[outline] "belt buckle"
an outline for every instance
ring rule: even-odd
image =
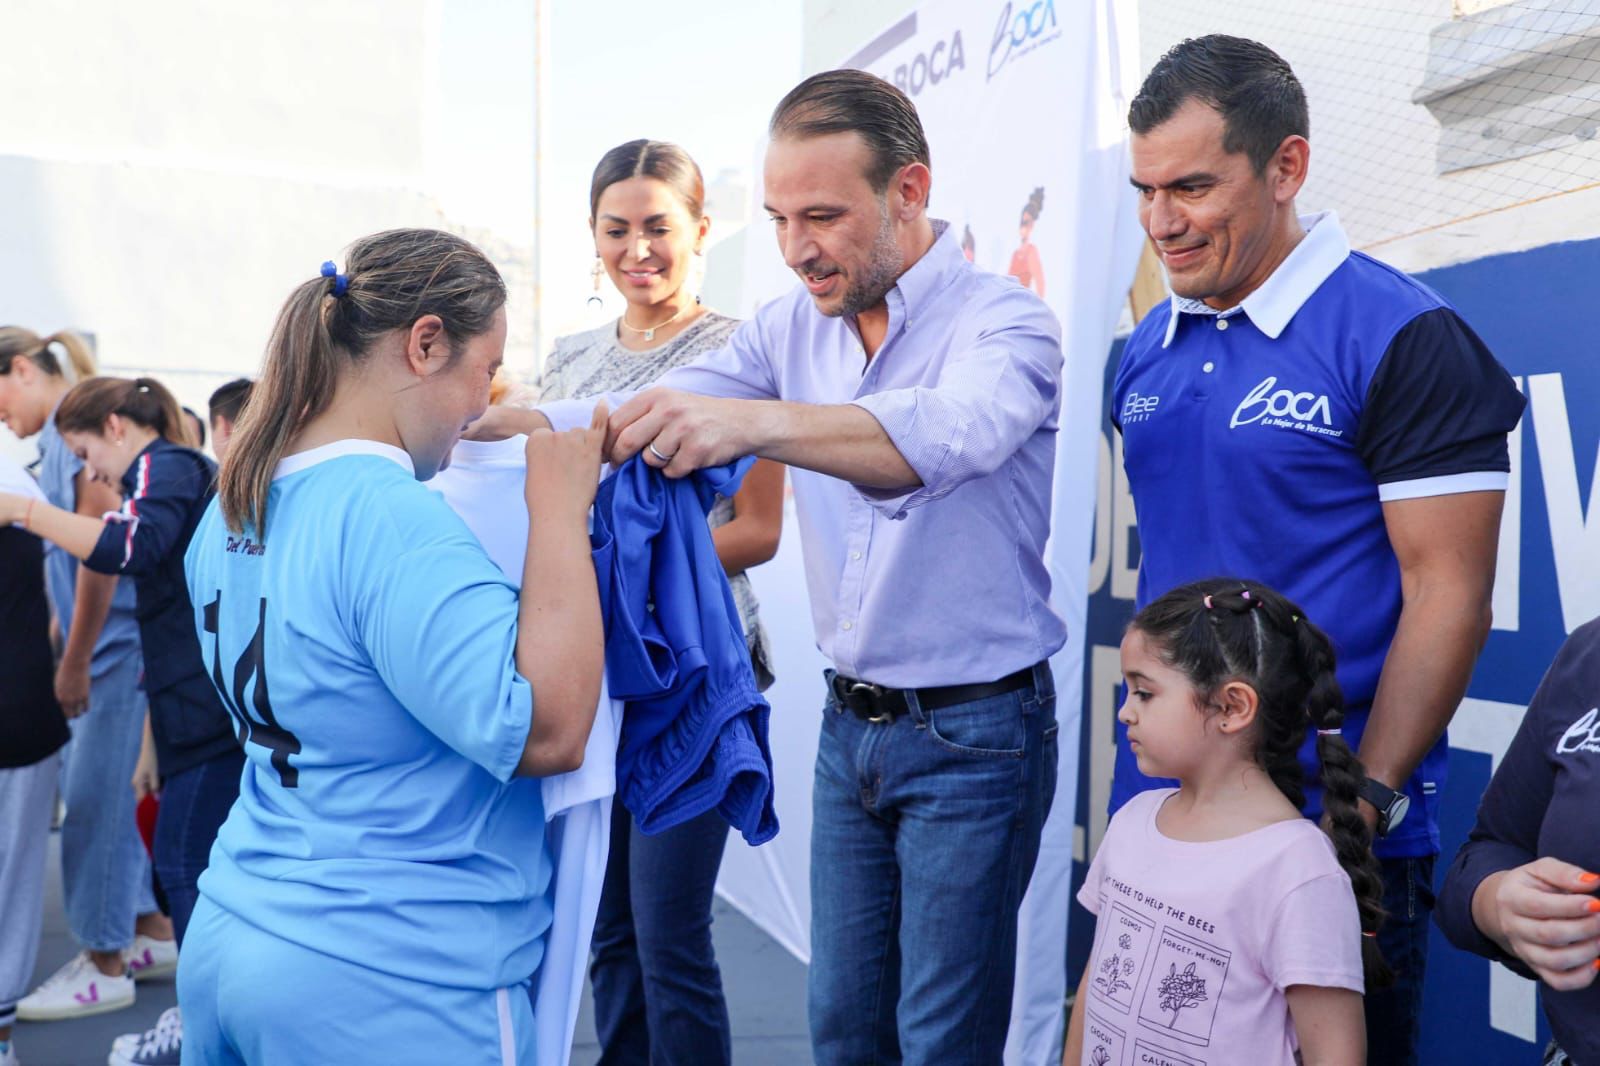
[[[864,694],[872,703],[875,708],[878,702],[878,697],[884,690],[881,686],[871,683],[856,681],[850,684],[847,690],[847,696],[852,696],[859,693]],[[883,724],[892,722],[894,717],[890,714],[881,710],[876,713],[866,717],[865,721],[874,724]]]

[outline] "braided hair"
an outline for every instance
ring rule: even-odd
[[[1344,716],[1343,695],[1335,673],[1335,653],[1328,635],[1309,621],[1299,607],[1271,588],[1230,578],[1216,578],[1180,586],[1146,606],[1129,625],[1151,641],[1162,661],[1183,674],[1206,701],[1230,681],[1244,681],[1258,696],[1258,763],[1296,808],[1305,808],[1305,782],[1298,756],[1309,727],[1316,729],[1326,831],[1355,892],[1361,921],[1363,962],[1368,990],[1386,987],[1393,979],[1379,952],[1375,935],[1384,918],[1383,885],[1378,863],[1371,850],[1371,834],[1356,805],[1365,770],[1339,732]]]

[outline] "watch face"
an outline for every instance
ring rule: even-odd
[[[1408,813],[1410,802],[1410,797],[1403,793],[1397,793],[1386,814],[1386,832],[1392,831],[1398,824],[1402,822]]]

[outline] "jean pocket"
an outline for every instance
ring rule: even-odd
[[[948,749],[962,754],[990,758],[1023,758],[1026,744],[1026,728],[1019,695],[1011,693],[942,708],[924,713],[928,730],[935,742]]]

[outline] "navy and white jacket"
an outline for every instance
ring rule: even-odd
[[[769,705],[758,691],[738,612],[705,518],[718,496],[732,497],[753,460],[703,470],[683,479],[668,479],[635,456],[599,485],[594,507],[591,539],[606,633],[606,670],[611,696],[625,704],[617,767],[618,794],[645,833],[657,833],[716,808],[754,846],[772,838],[779,830],[772,802],[772,764],[768,736]]]
[[[107,514],[100,539],[83,564],[100,573],[132,576],[137,597],[136,615],[144,659],[144,681],[160,771],[165,779],[237,747],[231,722],[203,665],[184,569],[184,555],[197,525],[215,493],[215,464],[201,453],[158,437],[137,456],[122,479],[123,508]]]
[[[1503,963],[1526,978],[1535,974],[1479,931],[1472,918],[1472,898],[1479,885],[1493,873],[1513,869],[1547,855],[1590,871],[1600,870],[1600,832],[1596,832],[1596,811],[1600,809],[1600,619],[1579,627],[1561,648],[1541,683],[1479,806],[1476,823],[1445,877],[1435,912],[1435,920],[1454,946]],[[1600,1063],[1600,984],[1576,991],[1539,990],[1553,1035],[1575,1063]]]

